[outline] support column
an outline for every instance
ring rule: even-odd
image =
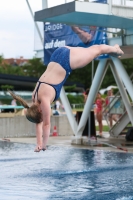
[[[112,60],[114,64],[114,67],[115,65],[118,72],[119,72],[119,76],[120,76],[126,88],[126,89],[128,92],[133,102],[133,85],[130,79],[130,78],[127,73],[123,66],[122,62],[117,58],[112,57]]]
[[[86,124],[88,118],[93,104],[100,87],[100,86],[102,82],[107,69],[107,64],[106,66],[107,60],[108,59],[101,59],[98,65],[93,81],[92,85],[90,89],[90,90],[85,106],[79,123],[77,132],[77,136],[81,136]]]
[[[117,67],[115,67],[111,65],[110,65],[112,72],[114,76],[116,82],[118,86],[120,93],[122,97],[122,99],[126,108],[126,110],[129,116],[129,118],[133,126],[133,110],[130,103],[129,99],[126,92],[124,88],[124,86],[119,76],[120,73],[117,73],[120,71],[117,71]]]
[[[76,136],[77,128],[77,123],[73,113],[72,114],[72,110],[70,104],[66,95],[63,87],[62,86],[60,97],[62,102],[65,109],[66,115],[67,113],[67,117],[69,121],[69,122],[74,133]]]
[[[48,4],[47,0],[42,0],[42,9],[44,9],[48,8]]]
[[[112,0],[108,0],[107,3],[108,1],[109,9],[109,13],[111,16],[112,12]]]

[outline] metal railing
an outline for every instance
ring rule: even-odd
[[[112,115],[114,114],[119,115],[118,121],[114,124],[114,125],[120,122],[120,121],[123,115],[124,117],[126,110],[126,109],[124,104],[122,100],[122,98],[119,91],[114,95],[109,103],[105,108],[103,111],[103,115],[107,123],[111,130],[112,128],[111,126],[110,128],[109,119],[110,114]],[[132,84],[133,82],[133,74],[132,73],[130,77]],[[130,101],[131,105],[133,104],[132,100],[131,103]],[[125,90],[126,92],[126,87]],[[119,107],[118,105],[119,102]]]
[[[81,104],[71,104],[71,108],[74,110],[82,109],[81,110],[83,109],[85,104],[83,103],[79,103]]]

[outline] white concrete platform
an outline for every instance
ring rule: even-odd
[[[129,17],[130,16],[126,14],[130,12],[129,11],[129,9],[125,7],[124,8],[126,8],[126,13],[124,13],[123,8],[123,7],[117,6],[117,9],[115,6],[114,14],[112,13],[111,8],[109,4],[96,3],[88,2],[75,1],[71,2],[60,5],[35,12],[35,21],[47,22],[58,23],[62,23],[72,25],[79,25],[96,26],[112,28],[128,29],[133,28],[133,19],[127,18],[125,16]],[[121,16],[115,14],[118,13],[122,13]],[[133,9],[130,9],[131,13]]]

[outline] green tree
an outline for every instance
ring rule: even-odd
[[[24,76],[36,77],[40,77],[42,74],[46,69],[40,58],[36,58],[30,59],[28,63],[23,66],[14,66],[8,65],[3,63],[3,59],[4,59],[3,55],[0,55],[0,73],[5,74],[10,74]],[[79,83],[83,85],[85,89],[88,88],[90,88],[92,83],[92,63],[89,63],[88,65],[83,68],[77,69],[72,72],[67,81],[72,83],[72,85]],[[108,69],[102,83],[101,88],[105,88],[109,86],[110,85],[116,85],[116,83],[111,70],[109,67]],[[123,64],[125,69],[130,77],[131,73],[132,75],[133,62],[133,58],[129,59],[127,59],[121,60]],[[95,74],[98,65],[98,61],[96,59],[94,62],[94,72]],[[67,89],[70,91],[70,88]],[[73,90],[73,86],[71,86],[72,88]]]
[[[45,67],[40,58],[34,58],[30,60],[29,60],[28,64],[24,65],[22,68],[25,73],[26,76],[40,77],[42,73],[46,70],[46,65]]]
[[[64,86],[65,91],[68,92],[72,92],[76,87],[75,83],[74,85],[70,86]]]
[[[1,66],[4,58],[3,55],[0,55],[0,64]]]

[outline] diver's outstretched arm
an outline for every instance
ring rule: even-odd
[[[36,124],[36,139],[37,143],[36,147],[34,151],[36,152],[40,152],[38,151],[42,150],[42,135],[43,131],[42,126],[43,126],[43,122],[42,122],[38,124]]]

